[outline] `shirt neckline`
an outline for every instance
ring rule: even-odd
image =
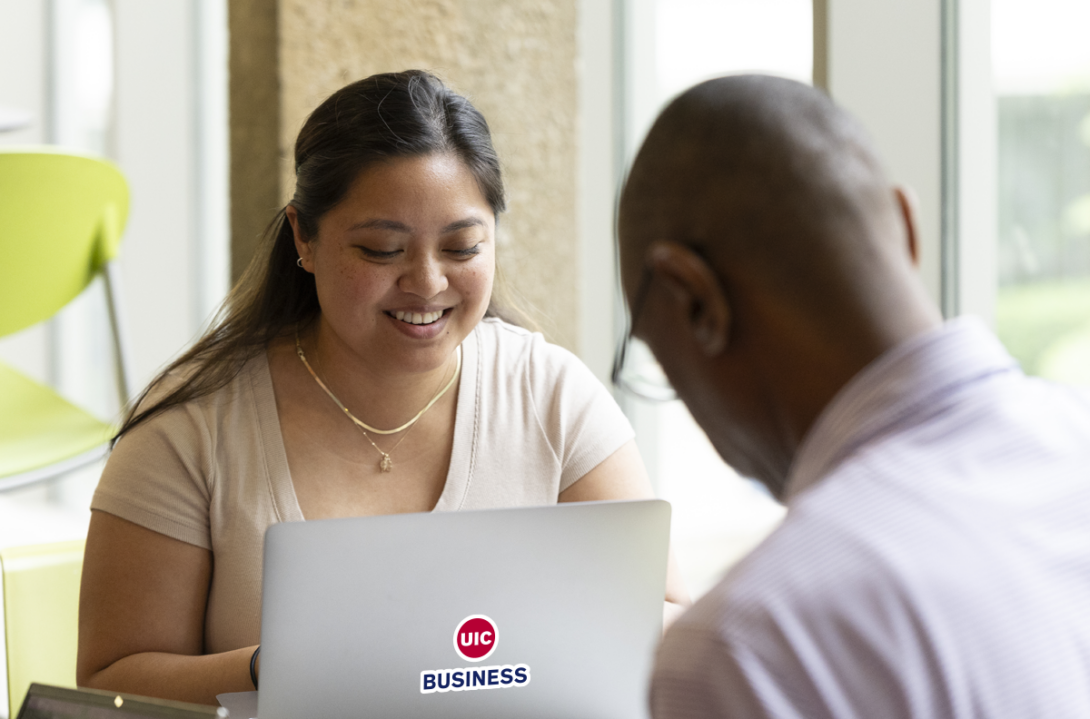
[[[462,344],[463,358],[455,420],[453,446],[450,463],[442,492],[432,511],[451,511],[461,507],[469,488],[473,461],[475,457],[480,381],[480,341],[478,324]],[[255,359],[253,379],[254,398],[260,433],[264,450],[264,463],[269,489],[279,521],[306,521],[297,499],[287,460],[268,360],[267,351],[262,351]]]
[[[935,412],[955,392],[966,385],[996,373],[1017,370],[1017,363],[981,321],[973,317],[960,317],[905,341],[880,356],[851,379],[824,409],[804,439],[789,472],[784,498],[786,504],[830,473],[853,452],[871,439],[923,412]]]

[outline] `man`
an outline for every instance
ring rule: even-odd
[[[632,333],[648,343],[672,384],[725,460],[742,473],[760,480],[789,508],[784,523],[670,629],[660,650],[650,693],[655,719],[690,717],[1090,717],[1090,400],[1024,375],[987,329],[971,319],[944,323],[915,276],[917,229],[909,196],[889,186],[859,126],[819,91],[787,80],[743,75],[704,82],[679,97],[658,118],[635,161],[621,199],[619,223],[623,284],[632,312]]]

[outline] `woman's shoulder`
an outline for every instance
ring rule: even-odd
[[[524,343],[531,340],[535,336],[541,337],[541,332],[535,332],[511,323],[497,317],[484,317],[477,326],[477,333],[495,340],[510,343]]]
[[[538,369],[552,368],[558,370],[584,367],[580,359],[569,350],[547,340],[541,332],[532,331],[497,318],[486,318],[479,323],[477,331],[482,352],[486,355],[492,355],[500,363],[510,365],[526,364]]]
[[[493,377],[493,382],[510,386],[514,382],[527,386],[533,395],[540,396],[561,394],[596,395],[606,390],[601,382],[578,356],[566,348],[548,341],[543,335],[495,318],[487,318],[478,325],[478,339],[483,371]]]
[[[241,361],[238,371],[220,386],[157,412],[145,422],[150,425],[201,424],[217,424],[217,418],[224,414],[252,408],[253,403],[242,401],[245,397],[252,394],[254,387],[267,383],[268,365],[265,352],[261,351]],[[209,370],[199,364],[191,362],[173,368],[153,381],[138,404],[137,413],[153,410],[179,389],[183,389],[201,373]]]
[[[604,459],[632,436],[631,428],[606,386],[575,354],[560,346],[546,341],[543,336],[498,320],[489,319],[479,324],[478,339],[482,360],[475,369],[490,426],[503,428],[492,432],[506,445],[523,443],[524,453],[529,457],[531,446],[547,446],[549,456],[573,474],[560,483],[562,489]]]

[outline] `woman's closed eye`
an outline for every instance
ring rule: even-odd
[[[481,252],[481,243],[477,243],[471,246],[462,248],[449,249],[445,251],[451,256],[460,259],[467,259],[477,255]]]
[[[376,260],[388,260],[397,257],[403,250],[394,250],[388,251],[375,249],[362,245],[355,245],[366,258]]]
[[[406,250],[401,248],[387,250],[381,248],[381,244],[377,245],[354,244],[364,258],[374,261],[390,261],[403,256]],[[483,248],[481,241],[460,243],[442,249],[443,254],[454,259],[468,259],[480,254]]]

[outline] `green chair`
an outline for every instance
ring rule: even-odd
[[[82,292],[99,273],[104,277],[111,324],[118,389],[122,407],[130,396],[126,364],[126,341],[120,321],[116,258],[129,207],[128,185],[118,168],[106,161],[42,148],[3,148],[0,155],[0,339],[51,317]],[[115,427],[65,400],[53,390],[0,362],[0,491],[60,475],[102,458]]]
[[[8,717],[15,717],[30,684],[34,682],[75,688],[78,638],[79,589],[84,549],[83,540],[0,550],[0,577],[2,581],[2,649],[7,667],[6,674]]]

